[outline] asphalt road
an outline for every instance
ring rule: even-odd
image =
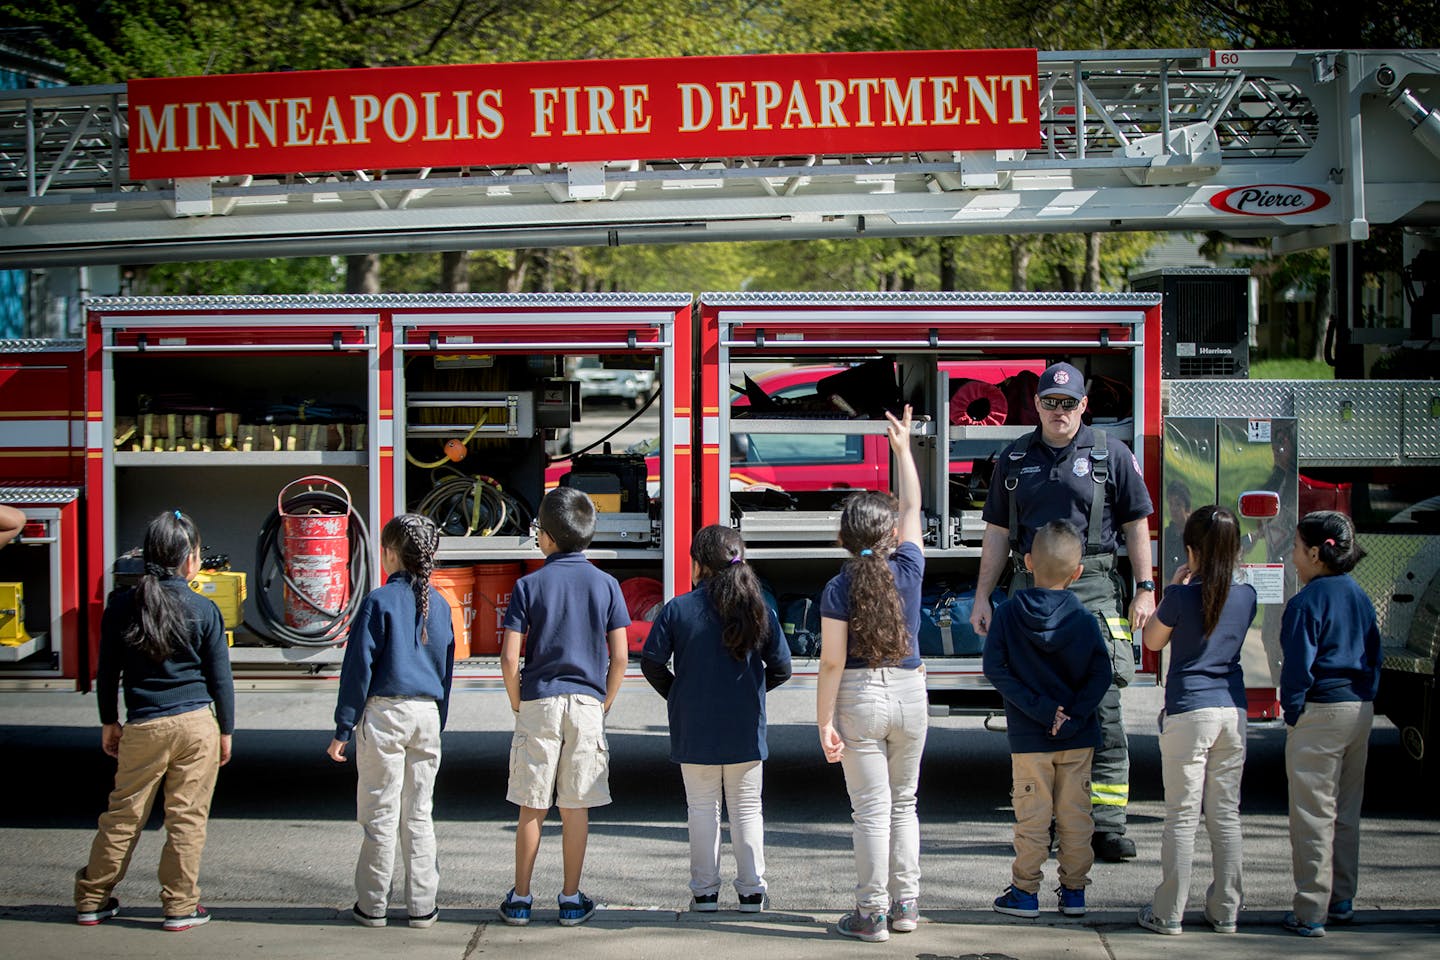
[[[310,694],[241,694],[234,761],[220,773],[202,874],[205,901],[348,906],[359,829],[354,822],[354,770],[325,758],[332,693]],[[73,872],[82,862],[110,784],[113,763],[101,753],[93,698],[74,694],[0,694],[0,759],[16,777],[0,810],[0,905],[68,904]],[[646,685],[628,686],[610,718],[613,805],[594,811],[584,886],[596,899],[616,905],[673,908],[687,903],[688,858],[682,780],[669,759],[663,704]],[[982,910],[1007,882],[1010,850],[1009,765],[1004,735],[985,731],[974,717],[934,719],[922,770],[923,904],[934,910]],[[768,877],[777,910],[838,910],[846,906],[853,882],[848,805],[840,769],[822,762],[813,726],[813,691],[782,689],[771,697],[772,723],[765,789]],[[445,739],[435,805],[442,864],[442,903],[450,907],[493,906],[511,883],[514,811],[504,800],[510,721],[508,707],[497,692],[459,694]],[[1372,736],[1359,907],[1408,910],[1440,906],[1440,844],[1436,802],[1407,783],[1396,731],[1380,722]],[[1089,897],[1092,909],[1126,909],[1145,902],[1159,877],[1158,852],[1163,805],[1154,725],[1157,690],[1131,690],[1125,698],[1132,732],[1132,831],[1142,854],[1133,864],[1097,864]],[[1247,903],[1252,910],[1283,910],[1290,897],[1282,729],[1252,726],[1244,792]],[[162,837],[156,816],[142,840],[120,898],[140,906],[158,902],[154,873]],[[548,898],[560,883],[558,822],[544,836],[536,878],[536,893]],[[1193,897],[1203,893],[1209,859],[1201,834]]]

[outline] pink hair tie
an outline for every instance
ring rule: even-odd
[[[1331,546],[1335,546],[1336,542],[1334,538],[1329,538],[1325,540],[1325,544]]]

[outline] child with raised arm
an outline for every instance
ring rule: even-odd
[[[151,519],[144,538],[144,575],[134,588],[114,591],[103,614],[96,686],[104,752],[118,760],[107,810],[101,815],[87,866],[76,874],[74,894],[79,925],[96,925],[118,914],[120,901],[111,894],[123,878],[162,782],[165,786],[165,843],[159,866],[164,931],[181,932],[209,921],[211,915],[199,902],[198,873],[206,837],[209,811],[219,768],[230,761],[234,716],[234,693],[223,619],[214,602],[192,591],[187,584],[200,567],[200,535],[192,519],[176,509]],[[117,696],[123,686],[128,722],[122,727],[118,719]]]
[[[414,513],[393,517],[381,532],[381,563],[388,581],[363,599],[352,622],[343,662],[335,714],[336,732],[327,752],[334,761],[345,763],[345,745],[356,735],[357,818],[364,832],[355,872],[357,899],[351,911],[354,921],[366,927],[385,927],[398,834],[404,868],[409,927],[429,927],[437,921],[438,865],[432,815],[433,789],[441,758],[441,734],[447,718],[455,649],[449,602],[430,584],[440,534],[431,519]]]
[[[1049,852],[1051,822],[1055,822],[1059,867],[1059,911],[1068,917],[1085,915],[1085,891],[1093,863],[1090,773],[1094,750],[1102,740],[1097,710],[1111,683],[1110,658],[1095,618],[1067,588],[1082,573],[1083,542],[1077,529],[1068,520],[1054,520],[1039,529],[1024,560],[1036,586],[1016,592],[994,612],[983,652],[983,672],[1003,696],[1012,761],[1012,799],[1015,817],[1012,883],[992,904],[997,912],[1023,918],[1039,917],[1038,893]]]
[[[629,656],[624,628],[631,622],[617,580],[592,565],[582,553],[594,536],[596,508],[580,490],[560,486],[545,495],[538,512],[538,544],[545,557],[544,567],[518,580],[503,622],[501,668],[517,726],[512,741],[507,800],[520,807],[515,846],[515,883],[498,908],[503,921],[514,926],[529,924],[533,901],[530,886],[544,820],[552,804],[559,806],[562,825],[563,887],[557,899],[560,925],[575,926],[591,918],[596,904],[579,889],[588,837],[588,808],[609,804],[608,751],[603,722],[620,689]]]
[[[889,414],[888,439],[893,454],[898,497],[870,491],[851,495],[843,505],[839,543],[852,555],[825,588],[820,601],[822,644],[817,690],[817,727],[826,761],[841,763],[853,811],[853,842],[857,875],[854,910],[838,919],[837,933],[871,943],[888,940],[891,930],[910,933],[917,927],[920,871],[916,790],[928,723],[928,703],[918,645],[921,585],[924,571],[919,481],[911,448],[911,408],[907,405],[900,420]]]
[[[1331,510],[1308,513],[1298,524],[1292,555],[1302,587],[1285,606],[1281,632],[1282,664],[1280,702],[1287,733],[1285,753],[1295,891],[1291,911],[1281,920],[1285,929],[1305,937],[1323,937],[1326,923],[1341,924],[1352,921],[1358,882],[1360,825],[1369,737],[1380,678],[1381,640],[1372,601],[1349,574],[1365,554],[1356,541],[1354,525],[1349,516]]]
[[[1139,911],[1138,924],[1159,934],[1179,935],[1190,884],[1196,829],[1203,813],[1211,843],[1213,880],[1206,892],[1205,919],[1217,933],[1235,933],[1242,896],[1242,836],[1239,803],[1246,749],[1247,705],[1240,655],[1247,631],[1258,607],[1254,588],[1232,582],[1240,554],[1239,524],[1232,512],[1210,504],[1190,514],[1183,529],[1184,563],[1177,567],[1153,618],[1145,625],[1143,641],[1147,649],[1158,652],[1169,645],[1170,653],[1159,739],[1166,806],[1161,855],[1162,877],[1150,904]]]
[[[691,547],[693,590],[668,602],[653,625],[643,649],[641,667],[649,683],[667,700],[672,761],[680,764],[686,791],[690,848],[692,911],[712,912],[718,909],[722,801],[729,813],[737,873],[734,883],[740,912],[761,912],[766,896],[762,802],[763,762],[767,756],[765,694],[790,678],[790,652],[775,613],[767,607],[758,578],[745,559],[744,542],[736,529],[716,524],[698,530]]]

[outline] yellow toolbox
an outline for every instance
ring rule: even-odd
[[[215,602],[220,609],[226,629],[232,629],[242,624],[244,602],[247,596],[246,574],[241,571],[200,571],[190,582],[191,589]]]
[[[2,582],[0,586],[0,645],[11,646],[20,646],[27,643],[31,639],[25,629],[24,618],[23,584],[19,582]]]

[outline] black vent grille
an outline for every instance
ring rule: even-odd
[[[1178,375],[1183,378],[1200,379],[1243,377],[1247,371],[1240,369],[1235,358],[1228,356],[1208,356],[1204,357],[1176,357]]]
[[[1217,283],[1211,279],[1177,279],[1175,285],[1176,327],[1176,340],[1182,342],[1222,344],[1247,340],[1248,313],[1246,308],[1244,288],[1234,283]]]

